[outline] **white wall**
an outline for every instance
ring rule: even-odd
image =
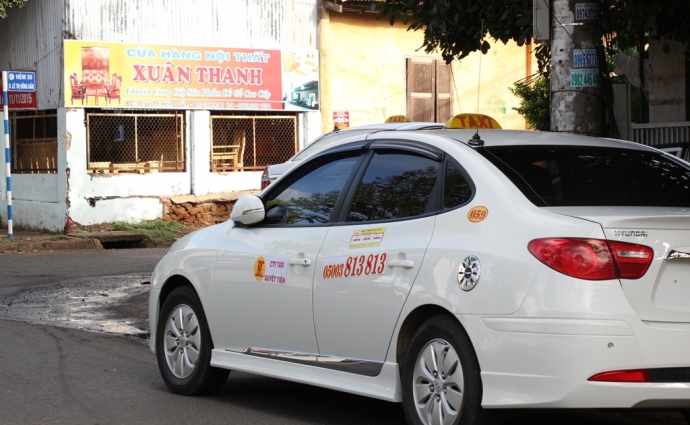
[[[184,172],[139,174],[92,174],[87,172],[87,133],[85,123],[85,110],[78,108],[59,108],[58,113],[58,174],[18,175],[13,176],[13,212],[15,225],[56,231],[64,228],[68,217],[76,223],[83,225],[90,225],[118,221],[134,222],[162,218],[163,209],[160,197],[194,194],[198,196],[259,189],[261,171],[212,173],[209,166],[210,150],[210,111],[187,111],[185,119],[185,147],[186,163]],[[302,115],[305,123],[301,141],[311,140],[319,134],[319,113],[307,113]],[[0,214],[5,224],[7,219],[5,193],[5,182],[3,178],[0,187]]]
[[[117,221],[133,222],[162,218],[163,210],[160,198],[191,194],[199,196],[214,193],[223,193],[259,189],[261,172],[230,172],[223,174],[210,172],[210,111],[190,111],[185,114],[185,145],[186,163],[184,172],[140,174],[95,174],[87,173],[87,142],[84,109],[73,108],[66,111],[66,124],[71,137],[71,144],[66,154],[70,172],[68,191],[69,207],[68,214],[73,221],[82,225],[89,225]]]
[[[671,122],[681,122],[686,120],[685,77],[686,62],[685,57],[685,45],[677,41],[661,39],[662,40],[651,40],[649,44],[649,65],[650,69],[649,82],[649,119],[650,123]],[[669,45],[670,49],[669,53],[664,53],[663,49],[665,44]]]
[[[57,109],[57,136],[58,134],[57,169],[57,174],[16,174],[12,176],[13,226],[34,229],[42,229],[54,231],[63,230],[65,225],[67,207],[65,202],[66,166],[65,132],[66,126],[64,109]],[[6,226],[7,216],[7,207],[5,181],[5,168],[3,160],[2,170],[3,179],[0,188],[0,215],[3,219],[3,226]]]
[[[70,169],[70,175],[68,183],[69,217],[78,224],[87,225],[116,221],[137,222],[150,219],[160,218],[162,214],[161,196],[172,196],[190,193],[191,174],[189,170],[189,140],[185,140],[185,152],[187,160],[185,172],[138,174],[87,174],[87,139],[84,109],[69,108],[66,114],[67,130],[71,135],[71,145],[67,152],[67,162]]]

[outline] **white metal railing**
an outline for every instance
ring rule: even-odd
[[[632,141],[652,146],[669,143],[687,142],[690,141],[690,122],[668,122],[662,123],[632,124]]]

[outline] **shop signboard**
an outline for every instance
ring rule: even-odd
[[[320,106],[318,80],[318,51],[267,50],[225,47],[202,47],[65,40],[65,79],[64,83],[65,103],[69,107],[133,109],[195,109],[218,110],[318,110]]]
[[[7,74],[8,85],[7,89],[8,105],[8,109],[37,109],[36,84],[36,73],[32,70],[23,70],[21,71],[8,71]],[[0,107],[4,106],[3,98],[0,95]],[[2,81],[0,81],[0,94],[2,91]]]

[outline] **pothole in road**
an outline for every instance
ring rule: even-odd
[[[49,285],[24,289],[0,296],[0,318],[44,325],[59,326],[118,335],[132,336],[144,339],[149,338],[148,312],[149,274],[77,279]]]

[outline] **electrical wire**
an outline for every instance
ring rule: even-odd
[[[481,53],[479,57],[479,70],[478,72],[477,105],[476,113],[479,114],[480,98],[481,76],[482,59],[483,53],[481,50],[483,42],[484,36],[484,23],[483,18],[481,23],[480,44],[480,51]]]

